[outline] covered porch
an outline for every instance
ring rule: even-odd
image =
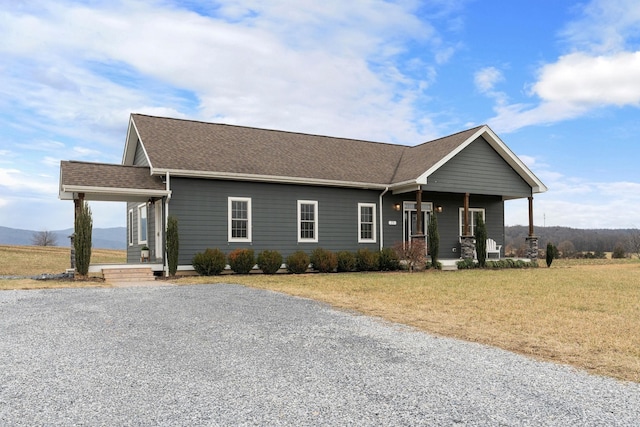
[[[171,194],[164,179],[157,176],[152,176],[148,167],[71,161],[61,161],[59,196],[60,200],[69,200],[74,202],[74,218],[84,201],[122,202],[126,204],[127,232],[127,259],[125,264],[91,264],[88,272],[94,275],[104,275],[105,270],[117,270],[132,273],[134,269],[142,268],[153,275],[166,270],[165,235],[167,213],[167,203]],[[74,259],[73,253],[71,257],[72,263]]]

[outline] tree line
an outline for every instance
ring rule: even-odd
[[[539,238],[538,246],[541,250],[546,247],[548,243],[552,243],[560,252],[560,256],[569,257],[587,253],[599,254],[609,252],[622,252],[627,255],[640,255],[640,229],[578,229],[567,227],[554,226],[552,227],[535,227],[535,235]],[[521,256],[526,253],[526,239],[528,232],[528,226],[506,226],[505,231],[505,250],[506,255]]]

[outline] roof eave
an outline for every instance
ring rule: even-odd
[[[75,200],[78,193],[83,193],[86,195],[92,195],[86,199],[88,200],[115,201],[140,200],[155,197],[163,197],[171,195],[171,191],[165,190],[142,189],[136,188],[99,187],[76,185],[64,185],[60,187],[59,195],[59,199],[64,200]]]
[[[215,172],[173,169],[151,168],[151,175],[164,175],[168,173],[173,177],[182,177],[212,179],[264,182],[286,184],[324,186],[353,188],[379,190],[383,190],[387,188],[389,184],[378,183],[358,182],[301,177],[280,176],[253,174],[249,174],[226,172]]]

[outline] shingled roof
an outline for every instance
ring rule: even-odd
[[[129,200],[146,196],[161,196],[168,192],[159,177],[164,175],[210,178],[308,184],[408,191],[426,183],[429,175],[478,138],[483,137],[509,165],[529,184],[534,192],[546,191],[546,187],[486,125],[476,127],[415,146],[410,146],[360,140],[178,119],[132,114],[126,142],[122,165],[115,165],[81,162],[61,162],[60,198],[71,198],[74,192],[90,191],[95,200],[106,200],[110,197]],[[140,153],[144,153],[148,166],[133,166]]]
[[[73,161],[61,161],[60,174],[60,198],[70,200],[74,198],[73,193],[88,192],[92,193],[91,200],[112,200],[116,201],[125,200],[145,200],[151,196],[161,197],[167,194],[166,187],[160,176],[152,176],[148,167]]]

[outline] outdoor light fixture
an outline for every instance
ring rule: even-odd
[[[400,203],[397,203],[393,205],[393,209],[396,211],[400,211],[401,206]]]
[[[443,212],[443,207],[439,205],[435,207],[435,212],[439,213]]]

